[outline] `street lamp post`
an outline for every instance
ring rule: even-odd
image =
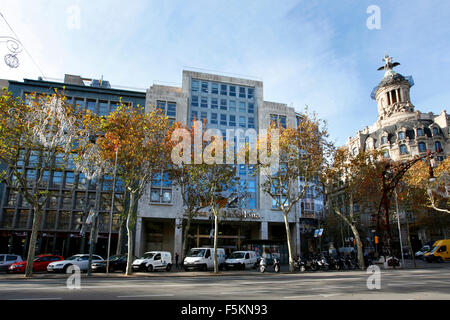
[[[115,162],[113,178],[112,196],[110,212],[109,227],[109,233],[108,244],[107,257],[106,272],[108,275],[109,271],[109,266],[110,252],[111,242],[112,224],[114,205],[115,195],[116,175],[117,166],[118,150],[118,146],[116,149]]]

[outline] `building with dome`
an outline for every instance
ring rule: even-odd
[[[392,61],[392,57],[384,56],[385,65],[377,70],[385,70],[384,77],[372,92],[371,97],[376,101],[378,110],[378,119],[374,124],[361,130],[354,136],[348,139],[347,146],[351,154],[356,154],[361,150],[380,149],[384,151],[384,156],[395,161],[412,158],[417,155],[424,154],[429,150],[436,153],[433,160],[434,164],[445,159],[450,152],[450,135],[449,121],[450,117],[444,109],[440,114],[425,113],[415,109],[410,96],[410,89],[415,84],[411,76],[403,76],[392,69],[400,64]]]
[[[378,119],[374,124],[358,131],[356,135],[349,138],[346,146],[351,154],[355,155],[359,152],[373,149],[382,150],[385,157],[396,161],[407,160],[419,155],[425,155],[428,150],[435,153],[431,161],[434,166],[445,159],[450,153],[450,130],[449,123],[450,117],[444,109],[439,115],[431,112],[426,113],[416,110],[411,100],[410,90],[414,83],[412,76],[403,76],[392,69],[400,64],[392,61],[392,57],[384,56],[385,64],[377,70],[385,70],[384,76],[376,87],[372,90],[371,98],[376,101],[378,110]],[[361,227],[368,230],[373,226],[374,220],[369,214],[363,214],[361,218]],[[425,230],[418,230],[418,238],[424,243],[432,239],[432,235],[427,236]],[[441,225],[444,234],[446,234],[445,226]],[[402,239],[407,239],[405,234]]]

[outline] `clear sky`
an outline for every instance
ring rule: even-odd
[[[298,111],[306,104],[328,122],[332,136],[338,144],[343,144],[359,130],[374,123],[377,117],[376,102],[370,99],[370,94],[383,75],[377,68],[383,64],[381,60],[386,52],[402,64],[395,69],[404,75],[413,75],[416,84],[411,91],[412,103],[421,111],[439,113],[448,107],[450,100],[450,1],[432,0],[425,1],[413,0],[378,1],[355,0],[253,1],[209,1],[186,0],[179,1],[97,0],[84,1],[80,0],[1,0],[0,9],[46,77],[63,79],[65,72],[93,78],[103,77],[113,84],[147,89],[155,80],[176,84],[181,84],[181,74],[184,67],[194,67],[252,76],[264,81],[264,100],[293,104]],[[3,57],[7,52],[5,45],[0,42],[0,78],[12,79],[37,78],[41,73],[24,51],[18,55],[21,65],[16,69],[9,69],[3,62]],[[381,29],[368,30],[366,22],[370,15],[366,11],[371,4],[380,7]],[[0,36],[12,35],[4,22],[0,20]]]

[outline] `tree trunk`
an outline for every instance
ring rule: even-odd
[[[130,193],[130,205],[127,218],[128,249],[126,275],[131,275],[132,273],[133,251],[133,241],[134,227],[135,223],[133,218],[134,212],[135,193]]]
[[[184,261],[184,258],[186,254],[186,248],[188,235],[190,228],[191,220],[190,215],[187,220],[187,221],[183,235],[182,251],[181,254],[181,261]]]
[[[217,274],[219,270],[218,269],[218,265],[217,250],[217,246],[218,238],[217,240],[218,232],[218,212],[217,214],[214,210],[214,223],[215,227],[214,232],[214,273],[216,273]]]
[[[294,261],[292,251],[291,237],[289,224],[288,219],[288,214],[287,212],[283,212],[285,224],[286,231],[287,241],[289,256],[289,270],[290,272],[294,272]]]
[[[362,249],[362,244],[359,233],[355,225],[350,225],[352,232],[356,240],[357,246],[357,255],[360,268],[363,270],[365,269],[365,265],[363,252]]]
[[[35,256],[36,245],[37,237],[38,234],[41,215],[40,209],[37,205],[32,208],[34,209],[34,213],[32,229],[28,252],[27,260],[27,264],[25,272],[25,277],[31,277],[33,272],[33,263]]]

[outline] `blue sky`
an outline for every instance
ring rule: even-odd
[[[386,52],[402,64],[396,70],[404,75],[413,75],[416,84],[411,91],[412,103],[421,111],[438,113],[447,108],[450,101],[450,40],[450,2],[433,0],[429,1],[400,0],[390,1],[361,0],[285,1],[195,1],[145,1],[81,0],[47,1],[2,0],[0,10],[14,29],[46,77],[63,78],[64,73],[78,74],[87,77],[98,78],[102,75],[113,84],[147,89],[155,80],[180,85],[182,69],[187,66],[251,76],[264,80],[264,100],[293,104],[298,111],[306,104],[328,122],[331,134],[338,144],[343,144],[359,130],[374,123],[377,117],[376,102],[370,99],[370,92],[384,75],[376,69],[383,64],[381,60]],[[10,70],[0,60],[0,78],[14,79],[35,78],[41,74],[26,53],[20,53],[20,68]],[[379,5],[381,12],[381,30],[369,30],[366,25],[369,15],[366,11],[369,5]],[[80,11],[80,29],[74,29],[67,26],[73,6]],[[11,35],[4,23],[0,20],[0,35]],[[0,57],[7,53],[4,45],[0,42]]]

